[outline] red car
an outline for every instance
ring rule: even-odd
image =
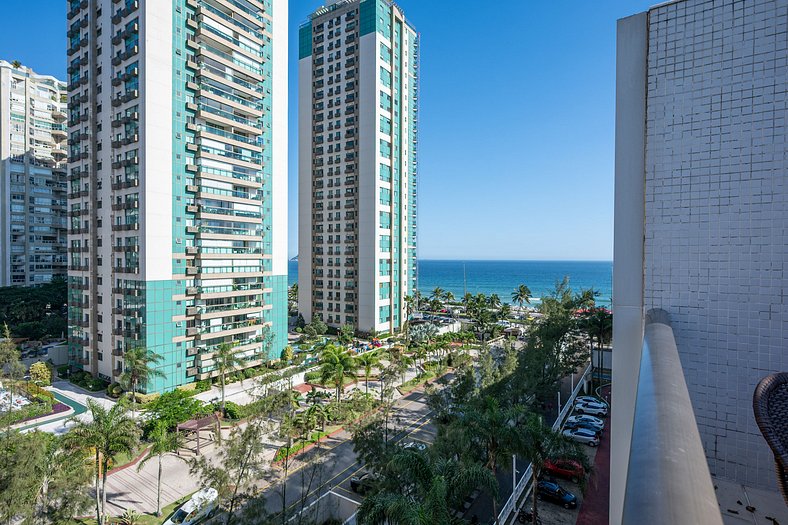
[[[544,465],[544,470],[554,476],[570,480],[574,483],[576,483],[586,475],[581,464],[575,460],[565,459],[558,459],[554,460],[547,460]]]

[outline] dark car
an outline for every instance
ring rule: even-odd
[[[600,434],[602,431],[602,427],[594,423],[588,421],[576,420],[569,420],[565,423],[564,428],[569,429],[573,429],[582,428]]]
[[[564,508],[571,509],[577,507],[577,500],[576,496],[562,488],[561,486],[554,482],[548,481],[539,481],[537,487],[537,497],[541,500],[549,501],[563,506]]]
[[[585,476],[585,472],[581,464],[574,460],[566,459],[545,460],[544,470],[552,476],[559,477],[570,480],[574,483],[576,483]]]
[[[377,477],[373,474],[368,472],[362,474],[359,476],[354,476],[350,478],[350,486],[353,491],[359,494],[364,495],[373,489],[377,482]]]

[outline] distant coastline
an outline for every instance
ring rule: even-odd
[[[534,298],[533,302],[538,303],[540,298],[554,289],[556,283],[568,276],[573,290],[592,288],[599,292],[597,303],[601,305],[610,305],[612,295],[612,261],[523,261],[501,260],[457,260],[419,259],[418,264],[419,290],[427,296],[436,287],[452,292],[459,301],[465,291],[471,293],[498,294],[502,302],[511,302],[511,293],[519,284],[526,284],[532,291]],[[298,262],[291,260],[288,266],[289,271],[288,280],[290,286],[297,281]]]

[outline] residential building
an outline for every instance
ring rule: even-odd
[[[618,22],[616,145],[616,189],[613,311],[614,321],[611,487],[611,523],[620,523],[627,477],[649,477],[649,472],[627,470],[633,458],[653,451],[630,448],[639,386],[651,376],[640,372],[645,312],[658,307],[669,315],[699,434],[716,490],[726,480],[765,491],[776,489],[773,455],[758,430],[753,415],[752,395],[759,380],[772,372],[787,370],[788,297],[788,183],[785,115],[788,102],[788,9],[783,1],[681,0],[667,2]],[[670,414],[658,414],[660,431],[670,432]],[[737,508],[734,503],[720,507],[728,520],[727,508]]]
[[[66,84],[51,76],[39,75],[20,64],[0,60],[0,286],[35,285],[51,281],[54,276],[65,277],[67,261],[66,181],[65,162],[67,157],[65,123]]]
[[[278,355],[286,343],[287,33],[288,7],[287,0],[71,0],[68,13],[69,132],[70,228],[69,300],[70,340],[74,365],[108,381],[116,381],[122,372],[124,353],[133,346],[144,346],[162,357],[157,366],[164,376],[143,387],[148,391],[160,391],[216,375],[213,357],[218,345],[231,344],[250,367]]]
[[[419,36],[397,5],[385,0],[335,0],[311,14],[299,31],[299,308],[307,323],[318,317],[332,327],[351,325],[360,332],[398,332],[405,320],[405,297],[416,290],[418,98]]]

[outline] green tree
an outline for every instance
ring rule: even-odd
[[[124,389],[130,392],[132,401],[132,417],[136,417],[136,395],[140,387],[145,387],[149,381],[155,378],[165,378],[164,373],[155,367],[162,360],[161,356],[143,346],[138,346],[127,349],[123,356],[123,363],[124,369],[119,378],[119,382]]]
[[[169,432],[167,426],[163,422],[159,421],[147,438],[151,444],[147,454],[140,462],[137,467],[138,473],[148,461],[155,458],[158,460],[157,486],[157,499],[156,516],[161,516],[161,493],[162,471],[162,460],[165,454],[177,451],[182,444],[182,440],[178,432]]]
[[[298,299],[298,283],[294,283],[293,285],[288,288],[288,300],[293,303],[297,303]]]
[[[324,405],[320,404],[314,404],[306,410],[310,413],[310,417],[314,418],[314,421],[321,426],[321,431],[325,433],[325,425],[329,418],[329,414],[327,409]]]
[[[516,425],[523,413],[520,407],[502,407],[498,399],[490,396],[486,396],[468,405],[462,415],[454,421],[453,425],[457,431],[454,435],[458,438],[457,442],[463,451],[465,457],[481,454],[480,458],[483,465],[495,477],[501,464],[507,465],[511,458],[521,447],[520,433]],[[497,496],[493,495],[493,513],[498,524],[498,505]]]
[[[331,345],[327,345],[324,349],[320,357],[320,376],[322,384],[332,384],[336,389],[336,398],[339,402],[342,390],[348,378],[356,378],[356,364],[353,358],[347,350]]]
[[[511,297],[512,302],[518,304],[521,310],[524,303],[530,304],[530,300],[532,297],[532,293],[529,287],[525,284],[521,284],[512,292]]]
[[[346,324],[341,326],[337,334],[338,340],[340,343],[347,344],[352,342],[355,334],[355,330],[353,326],[354,325]]]
[[[497,482],[490,472],[478,464],[460,461],[455,458],[445,459],[411,450],[397,450],[385,466],[379,491],[368,496],[359,509],[359,523],[373,525],[388,523],[392,525],[428,525],[457,523],[452,512],[460,507],[465,497],[478,487],[497,497]]]
[[[365,375],[365,392],[368,392],[369,377],[373,368],[377,367],[381,364],[379,352],[372,351],[361,354],[355,357],[355,362],[358,368],[363,368]]]
[[[598,375],[601,379],[602,366],[602,349],[605,343],[609,341],[612,336],[612,314],[609,310],[599,307],[591,307],[583,313],[580,323],[581,327],[589,336],[591,360],[592,367],[597,370]],[[599,357],[599,363],[595,366],[593,362],[594,341],[596,338]]]
[[[224,524],[231,525],[236,522],[247,523],[266,523],[265,499],[256,496],[260,489],[258,483],[265,475],[268,462],[265,456],[266,446],[265,437],[270,428],[265,425],[262,417],[254,417],[247,426],[234,428],[229,437],[223,440],[215,458],[209,459],[204,456],[193,457],[189,462],[191,474],[199,478],[202,486],[215,488],[218,493],[218,505],[224,512]]]
[[[541,476],[546,460],[564,458],[575,459],[586,467],[589,461],[576,442],[570,440],[543,423],[542,418],[535,414],[529,414],[519,427],[520,437],[518,445],[518,452],[528,459],[531,463],[533,479],[538,480]],[[533,500],[532,504],[534,516],[538,516],[537,498],[537,491],[533,490],[532,495]]]
[[[0,520],[5,524],[10,525],[29,515],[34,503],[37,490],[37,477],[31,474],[41,467],[44,461],[42,452],[43,448],[40,443],[38,433],[24,434],[14,431],[6,430],[0,437],[0,503]]]
[[[105,510],[107,497],[106,486],[106,479],[112,459],[115,455],[123,453],[132,454],[139,442],[139,432],[134,420],[127,415],[126,408],[121,404],[115,404],[108,410],[100,404],[88,398],[87,405],[92,420],[71,419],[76,423],[66,436],[67,443],[70,447],[82,450],[88,450],[95,454],[94,461],[94,470],[96,517],[98,525],[104,525],[106,514]]]
[[[90,466],[88,453],[83,450],[71,450],[65,446],[65,438],[42,432],[33,432],[26,435],[31,439],[40,442],[38,449],[43,454],[33,456],[39,459],[34,470],[28,473],[36,480],[36,493],[35,504],[31,507],[33,523],[68,523],[75,517],[86,511],[90,506],[90,498],[86,490],[90,482]]]
[[[289,345],[285,346],[280,355],[280,359],[284,362],[289,363],[293,360],[294,356],[293,348]]]
[[[37,384],[44,386],[49,386],[51,383],[52,373],[49,367],[43,362],[40,361],[32,364],[29,371],[30,379]]]
[[[218,373],[220,379],[221,399],[220,409],[223,417],[226,416],[225,409],[225,397],[226,375],[242,365],[243,361],[240,357],[235,349],[234,343],[220,343],[216,349],[214,356],[215,369]]]

